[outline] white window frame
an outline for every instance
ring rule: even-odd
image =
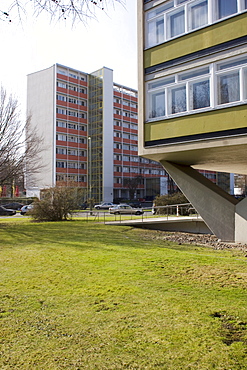
[[[145,16],[145,44],[146,48],[150,48],[175,38],[180,37],[188,33],[193,32],[200,29],[217,22],[222,21],[226,19],[237,15],[246,11],[245,4],[245,0],[237,0],[237,12],[226,16],[219,19],[218,12],[218,0],[207,0],[207,22],[194,28],[191,27],[191,8],[206,0],[186,0],[179,4],[178,0],[174,0],[174,2],[171,1],[154,6],[147,10]],[[169,31],[169,18],[175,13],[184,10],[184,23],[185,27],[184,32],[173,36],[172,37]],[[163,29],[164,37],[162,40],[157,41],[157,21],[162,18],[164,22],[164,31]],[[150,32],[149,32],[152,26],[153,30],[153,37],[152,34],[149,41]],[[168,8],[162,11],[166,6]],[[168,7],[171,5],[173,7]]]
[[[155,121],[166,118],[171,118],[180,115],[195,113],[197,113],[208,110],[226,107],[233,105],[246,104],[247,100],[247,83],[244,77],[247,75],[247,54],[241,56],[233,57],[222,60],[203,66],[178,73],[170,76],[171,77],[175,77],[175,82],[163,86],[165,93],[166,114],[162,116],[152,117],[150,115],[152,111],[152,103],[149,97],[154,91],[162,91],[162,88],[157,81],[167,80],[164,77],[152,80],[146,82],[146,98],[147,104],[146,117],[146,121]],[[231,101],[226,103],[220,103],[218,100],[218,96],[217,81],[221,75],[225,75],[236,72],[237,70],[239,74],[239,80],[240,100]],[[202,81],[206,81],[209,80],[209,93],[210,105],[201,108],[195,109],[191,106],[190,87],[195,83]],[[183,112],[171,113],[171,100],[170,95],[173,88],[177,88],[180,86],[186,86],[186,95],[187,109]],[[191,74],[192,77],[182,80],[181,77]],[[155,87],[155,81],[158,87],[152,89],[152,83]],[[200,76],[199,71],[205,71]],[[209,73],[207,73],[206,68],[208,67]],[[222,69],[218,69],[221,64]],[[236,64],[231,67],[230,64]],[[224,63],[227,66],[224,68]]]

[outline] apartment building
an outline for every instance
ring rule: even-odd
[[[118,200],[134,198],[139,199],[147,198],[151,199],[157,195],[168,192],[167,175],[163,167],[155,161],[144,158],[138,156],[138,99],[136,90],[117,84],[113,82],[113,71],[105,67],[89,74],[59,64],[55,64],[49,68],[28,75],[27,90],[27,109],[31,117],[31,128],[35,128],[43,140],[42,164],[40,162],[40,172],[34,174],[27,179],[26,187],[28,196],[38,195],[41,189],[57,185],[67,185],[85,188],[85,198],[92,197],[96,202]]]
[[[246,120],[247,106],[247,0],[138,0],[139,76],[139,155],[160,162],[199,212],[213,233],[223,240],[247,241],[247,199],[240,202],[222,191],[199,174],[196,170],[236,173],[246,175],[247,171],[246,153],[247,149],[247,127]]]

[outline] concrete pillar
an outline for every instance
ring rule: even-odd
[[[238,242],[247,243],[247,198],[245,198],[239,202],[236,206],[235,223],[235,241]]]
[[[197,211],[201,216],[209,228],[218,238],[224,241],[235,241],[235,207],[238,202],[235,198],[213,183],[194,169],[189,166],[185,166],[165,161],[161,161],[161,163]],[[239,207],[239,214],[238,218],[244,222],[247,230],[247,224],[246,220],[247,212],[242,209],[245,207]]]

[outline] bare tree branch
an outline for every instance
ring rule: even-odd
[[[0,20],[5,21],[11,22],[15,17],[17,11],[17,17],[20,21],[26,13],[25,9],[27,5],[32,5],[34,15],[39,16],[42,12],[46,12],[51,16],[52,20],[69,19],[74,23],[76,21],[80,21],[85,22],[85,19],[95,17],[95,10],[100,9],[103,11],[107,11],[107,6],[113,6],[117,3],[124,5],[125,0],[9,0],[9,5],[4,9],[0,4]]]
[[[37,158],[41,158],[42,152],[42,145],[43,139],[38,136],[35,129],[30,130],[30,117],[23,123],[21,122],[18,101],[11,94],[9,97],[3,87],[1,87],[0,96],[0,185],[11,183],[20,177],[26,176],[30,173],[34,173],[41,169],[40,168]]]

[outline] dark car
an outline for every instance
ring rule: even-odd
[[[16,210],[20,210],[23,206],[24,205],[18,202],[11,202],[13,203],[3,204],[3,206],[4,208],[9,209]]]
[[[2,206],[0,206],[0,215],[3,216],[12,216],[16,214],[16,211],[12,209],[8,209]]]

